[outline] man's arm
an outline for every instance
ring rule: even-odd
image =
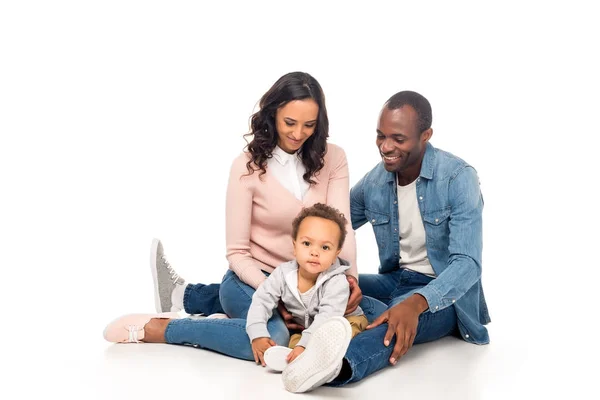
[[[478,175],[472,167],[467,166],[461,170],[451,182],[449,189],[449,197],[451,209],[449,220],[449,257],[446,269],[426,286],[416,291],[426,299],[429,306],[429,310],[434,313],[450,306],[468,291],[481,278],[482,238],[482,221],[483,199],[480,191]]]
[[[451,305],[471,288],[481,275],[482,227],[482,215],[483,201],[479,187],[479,181],[475,170],[471,167],[465,167],[455,176],[450,185],[450,201],[451,211],[449,225],[449,249],[450,255],[446,269],[426,286],[418,290],[410,297],[387,310],[366,328],[371,329],[384,323],[388,322],[388,329],[384,338],[384,345],[388,346],[394,336],[396,336],[396,343],[389,360],[391,364],[395,364],[400,357],[404,355],[413,344],[416,334],[420,314],[428,309],[433,313],[441,310]]]
[[[352,227],[355,230],[362,226],[367,222],[367,218],[365,214],[364,192],[365,178],[364,176],[361,180],[354,185],[350,192],[350,207]]]

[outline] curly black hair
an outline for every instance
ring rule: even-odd
[[[307,208],[303,208],[294,220],[292,224],[292,238],[296,240],[300,226],[304,219],[308,217],[317,217],[329,220],[335,222],[340,229],[340,235],[338,243],[338,248],[342,248],[347,234],[346,224],[347,220],[344,215],[337,209],[322,203],[316,203],[312,206]]]
[[[312,99],[316,102],[319,108],[315,131],[305,142],[299,152],[302,161],[306,169],[303,179],[310,184],[316,183],[312,178],[323,168],[327,145],[329,125],[323,90],[317,80],[307,73],[301,72],[291,72],[278,79],[273,85],[262,97],[259,103],[260,109],[250,117],[250,132],[243,137],[252,136],[252,140],[245,147],[252,157],[246,164],[249,176],[256,170],[260,170],[259,178],[266,173],[266,164],[277,144],[278,136],[275,117],[278,109],[295,100]]]

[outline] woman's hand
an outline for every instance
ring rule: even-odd
[[[358,307],[363,298],[362,292],[355,277],[351,275],[347,275],[347,279],[349,284],[350,294],[346,310],[344,315],[347,315],[355,311]]]
[[[264,358],[264,352],[269,348],[277,344],[271,339],[267,337],[261,337],[253,340],[252,343],[252,349],[255,361],[257,364],[261,364],[264,368],[266,365]]]
[[[304,326],[298,324],[294,322],[292,314],[286,309],[282,301],[279,301],[278,308],[278,310],[283,319],[288,330],[295,331],[300,331],[304,330]]]

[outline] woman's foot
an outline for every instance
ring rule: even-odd
[[[159,239],[153,239],[151,250],[150,262],[154,285],[155,305],[157,313],[172,312],[176,312],[180,311],[184,308],[183,299],[186,285],[184,279],[177,274],[173,267],[169,263],[164,253],[163,246]]]
[[[120,317],[109,324],[104,331],[104,339],[110,342],[121,343],[138,343],[142,341],[149,343],[166,343],[165,336],[166,327],[171,319],[179,319],[178,313],[163,313],[161,314],[131,314]]]

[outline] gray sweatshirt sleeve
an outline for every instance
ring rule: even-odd
[[[334,316],[344,316],[348,301],[349,295],[349,285],[345,274],[339,274],[332,277],[323,284],[321,301],[318,306],[318,312],[309,328],[305,329],[302,333],[301,338],[297,345],[305,347],[312,333],[321,323]]]
[[[256,338],[263,337],[270,337],[267,327],[267,322],[271,317],[281,297],[284,283],[283,274],[282,274],[277,267],[270,276],[264,281],[260,285],[255,292],[252,298],[252,302],[247,315],[246,330],[251,342]]]

